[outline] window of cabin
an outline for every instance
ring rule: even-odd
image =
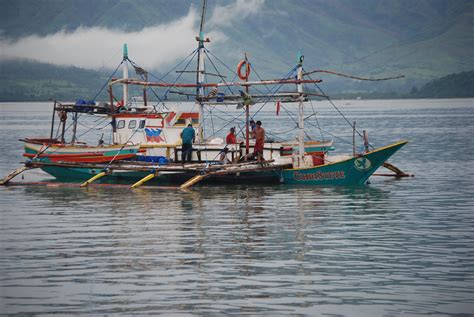
[[[129,121],[128,127],[129,129],[133,129],[135,128],[137,124],[136,120],[133,120]]]
[[[117,129],[121,129],[125,127],[125,120],[119,120],[117,124]]]
[[[146,120],[141,120],[139,126],[140,129],[143,129],[145,126]]]

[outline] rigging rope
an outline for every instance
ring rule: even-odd
[[[204,52],[212,66],[219,76],[223,82],[227,84],[227,83],[223,76],[222,76],[217,68],[210,57],[208,53],[207,53],[205,49]],[[231,88],[231,87],[226,85],[226,87],[230,92],[231,94],[235,94],[234,93]]]
[[[320,133],[322,141],[323,139],[324,141],[324,137],[322,131],[320,127],[319,121],[317,117],[317,113],[314,108],[314,106],[312,102],[312,99],[309,98],[309,100],[311,107],[312,108],[316,123],[317,123]]]
[[[147,72],[150,76],[155,78],[159,82],[163,81],[165,83],[169,83],[166,81],[164,81],[164,77],[165,79],[170,73],[174,71],[189,58],[191,57],[190,61],[193,61],[192,60],[197,53],[198,49],[195,49],[187,56],[182,60],[174,67],[166,73],[163,76],[159,77],[153,73],[149,72]],[[163,107],[169,110],[166,106],[164,102],[158,95],[152,87],[149,87],[155,96],[158,98],[159,102],[157,105],[162,102]],[[140,67],[139,65],[129,59],[129,60],[132,64],[137,66]],[[179,90],[178,86],[173,88],[175,88]],[[189,64],[189,61],[186,67],[186,69]]]
[[[105,82],[101,88],[91,100],[96,100],[96,99],[105,87],[110,81],[111,79],[115,74],[122,64],[124,63],[125,59],[123,59],[113,72],[108,78],[106,82]]]
[[[271,99],[271,96],[267,98],[263,104],[251,117],[252,120],[263,108]],[[289,79],[296,70],[297,68],[297,66],[296,66],[289,72],[287,74],[283,79],[284,80]],[[268,91],[272,94],[274,94],[278,92],[278,90],[285,84],[280,84],[280,85],[276,87],[276,88],[272,93],[272,90]]]
[[[334,103],[326,93],[322,90],[317,83],[314,83],[314,84],[318,89],[325,97],[328,101],[336,110],[344,119],[358,135],[362,138],[364,137],[345,116]],[[309,73],[306,73],[309,78],[312,79],[310,75],[309,77]]]
[[[307,72],[303,74],[303,76],[307,76],[314,73],[325,73],[342,77],[359,80],[366,81],[383,81],[397,79],[403,78],[406,76],[402,75],[392,77],[380,78],[367,78],[354,76],[341,73],[327,70],[312,70],[314,71]]]

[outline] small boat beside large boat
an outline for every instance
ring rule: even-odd
[[[116,161],[133,158],[140,149],[140,144],[130,145],[123,144],[100,146],[92,146],[85,144],[66,144],[62,143],[57,140],[47,139],[23,139],[25,152],[22,156],[44,162],[88,163],[107,163],[112,161]]]

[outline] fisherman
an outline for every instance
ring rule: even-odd
[[[259,162],[264,160],[263,154],[264,146],[265,135],[265,131],[262,127],[262,123],[261,121],[257,121],[256,123],[256,127],[254,131],[255,139],[254,151],[253,154],[254,158],[256,157]]]
[[[235,127],[231,127],[229,133],[226,138],[226,144],[236,144],[238,143],[237,140],[235,133]]]
[[[181,156],[183,165],[185,161],[190,162],[192,158],[192,149],[193,151],[192,145],[195,139],[195,132],[192,126],[192,124],[188,124],[188,126],[184,129],[182,131],[180,135],[182,140],[182,152]]]
[[[259,162],[264,161],[263,153],[264,147],[265,134],[265,130],[261,127],[262,125],[261,121],[257,121],[256,124],[253,134],[255,137],[255,142],[254,149],[253,153],[250,153],[242,157],[239,161],[244,161],[257,159]]]
[[[255,139],[255,134],[256,124],[254,120],[253,119],[249,121],[250,129],[250,138]]]

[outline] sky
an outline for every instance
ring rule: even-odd
[[[140,61],[140,65],[149,68],[157,68],[173,64],[189,55],[196,47],[195,37],[199,32],[200,9],[191,5],[186,16],[179,17],[168,23],[151,26],[136,32],[129,32],[99,27],[86,28],[81,27],[71,32],[62,31],[45,36],[31,35],[14,41],[7,39],[0,39],[0,59],[17,58],[25,58],[58,65],[73,65],[79,67],[94,69],[99,68],[113,68],[120,62],[123,44],[127,42],[129,49],[129,55],[132,60]],[[248,17],[258,15],[263,6],[265,0],[235,0],[227,5],[214,7],[212,12],[207,12],[206,35],[216,41],[222,43],[227,39],[221,29]]]

